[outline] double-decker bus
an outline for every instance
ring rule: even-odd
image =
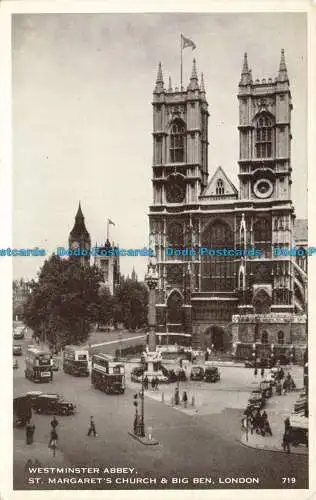
[[[26,378],[35,382],[47,382],[52,381],[53,377],[52,366],[53,368],[53,361],[51,353],[46,351],[40,350],[34,347],[29,347],[26,352],[25,363],[26,366],[25,371],[25,378]]]
[[[92,356],[91,382],[94,387],[101,390],[106,393],[113,393],[122,394],[125,390],[125,366],[121,363],[115,362],[113,357],[105,354],[100,353]]]
[[[64,372],[72,375],[79,376],[83,375],[84,376],[89,376],[89,368],[88,364],[89,356],[89,351],[81,348],[77,346],[65,346],[63,353],[63,368]]]

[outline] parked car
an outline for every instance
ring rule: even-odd
[[[204,378],[205,372],[203,367],[199,366],[193,366],[191,370],[190,379],[193,380],[202,381]]]
[[[142,377],[143,371],[144,373],[144,368],[140,366],[136,367],[134,367],[131,372],[131,381],[136,382],[140,382]]]
[[[24,339],[24,327],[16,327],[13,332],[13,339],[15,340],[19,340]]]
[[[38,396],[34,399],[33,406],[35,412],[39,414],[48,414],[67,415],[71,415],[75,413],[76,406],[71,402],[66,400],[58,394],[48,394],[43,394]]]
[[[250,395],[248,402],[248,404],[252,407],[256,407],[262,409],[265,405],[265,399],[261,391],[259,390],[254,390]]]
[[[16,356],[22,356],[23,352],[22,351],[22,346],[18,344],[14,344],[13,347],[13,355]]]
[[[205,370],[204,376],[204,380],[207,382],[216,382],[220,380],[220,373],[218,368],[216,367],[207,367]]]
[[[265,398],[270,398],[272,395],[272,382],[269,380],[265,380],[260,383],[260,390],[264,397]]]

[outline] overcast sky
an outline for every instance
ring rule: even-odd
[[[210,177],[218,165],[222,166],[238,189],[238,112],[237,93],[243,55],[246,50],[254,78],[273,78],[277,75],[281,49],[285,50],[294,108],[292,115],[292,135],[293,198],[298,218],[307,217],[307,141],[306,137],[307,89],[306,14],[277,13],[273,14],[103,14],[13,15],[13,242],[15,248],[32,248],[38,246],[51,253],[59,246],[66,246],[80,199],[86,223],[93,244],[105,241],[107,216],[116,222],[116,227],[111,226],[111,237],[124,248],[141,248],[148,245],[148,207],[152,201],[151,170],[152,158],[152,93],[157,73],[158,61],[162,62],[165,85],[171,74],[173,87],[180,84],[180,33],[192,39],[197,47],[194,52],[189,48],[184,51],[184,84],[187,85],[192,66],[192,58],[196,56],[198,72],[203,71],[210,113],[209,124],[209,169]],[[43,261],[40,257],[14,257],[14,277],[34,277]],[[129,275],[134,264],[138,276],[143,277],[146,261],[139,257],[121,257],[121,271]]]

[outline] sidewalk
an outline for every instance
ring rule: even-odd
[[[240,442],[246,446],[259,449],[284,453],[282,446],[282,442],[284,430],[284,421],[286,417],[290,417],[291,412],[300,391],[296,391],[282,396],[273,396],[268,400],[264,409],[267,413],[273,436],[262,436],[256,433],[251,434],[249,429],[248,436],[246,431],[243,431],[241,437]],[[291,445],[291,453],[307,455],[308,453],[308,448],[304,445],[299,445],[295,447]]]

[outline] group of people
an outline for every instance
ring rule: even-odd
[[[152,390],[158,390],[159,382],[159,378],[156,376],[151,378],[151,384]],[[147,390],[148,390],[149,386],[149,380],[147,374],[144,378],[144,389]]]
[[[51,423],[50,439],[48,445],[49,448],[55,447],[56,449],[58,439],[57,428],[59,423],[55,416],[54,416]],[[25,428],[26,434],[26,444],[28,445],[33,444],[34,441],[35,425],[30,418],[27,423]],[[90,419],[89,427],[87,435],[90,436],[92,433],[95,438],[97,435],[96,429],[93,415]]]
[[[252,435],[254,431],[263,436],[268,435],[272,436],[272,432],[268,417],[266,410],[262,411],[259,409],[255,409],[249,405],[246,409],[244,413],[243,425],[249,427]]]

